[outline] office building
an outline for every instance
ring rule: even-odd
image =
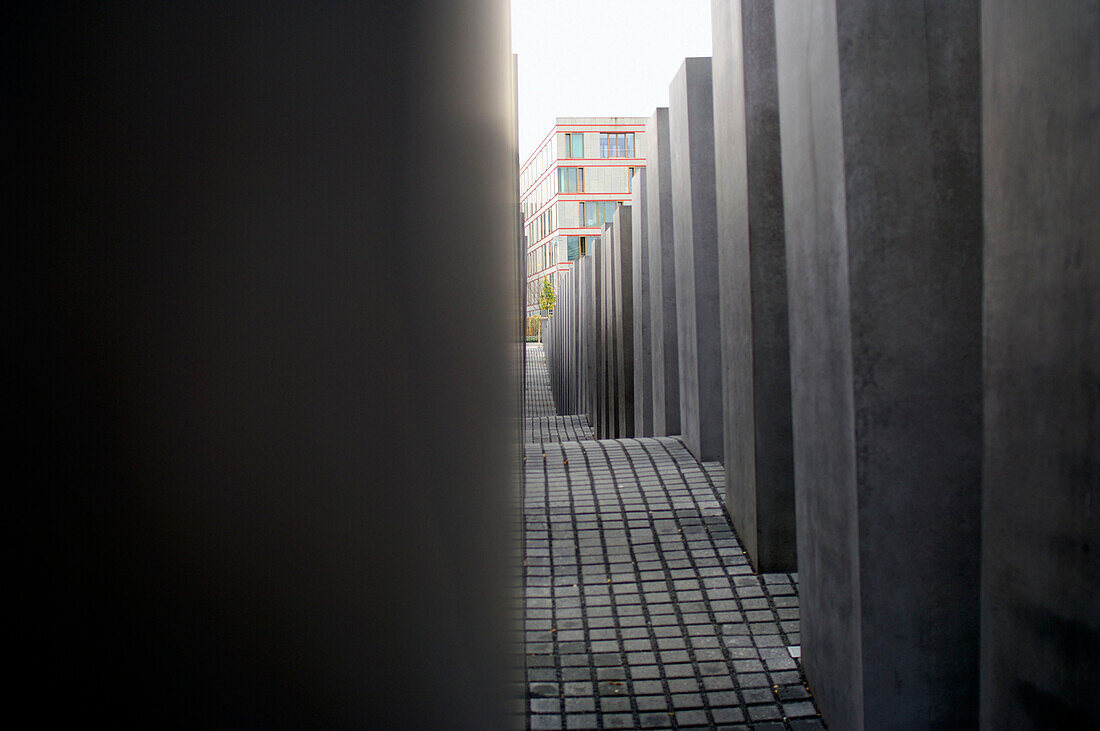
[[[548,277],[556,283],[558,273],[569,269],[570,263],[585,255],[599,239],[602,226],[610,220],[618,206],[630,200],[632,176],[637,168],[645,166],[645,117],[558,117],[553,127],[521,167],[521,202],[526,240],[527,315],[536,315],[543,280]]]

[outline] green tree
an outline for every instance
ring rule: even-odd
[[[539,297],[539,305],[541,310],[547,313],[547,315],[552,314],[556,301],[553,284],[549,276],[544,279],[542,291]]]

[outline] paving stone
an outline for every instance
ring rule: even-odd
[[[594,692],[594,685],[590,682],[565,682],[563,691],[565,696],[591,696]]]
[[[725,707],[712,709],[712,715],[715,722],[719,724],[724,723],[734,723],[744,721],[745,717],[743,709],[738,707]]]
[[[770,688],[752,688],[741,691],[746,704],[766,704],[775,702],[775,696]]]
[[[634,681],[632,688],[633,692],[640,695],[653,694],[658,694],[663,692],[663,684],[658,680]]]
[[[631,702],[630,698],[624,697],[601,697],[599,705],[602,713],[619,712],[629,712],[631,709]]]
[[[634,727],[634,720],[632,714],[605,714],[602,718],[604,728],[623,728],[625,729]]]
[[[634,698],[639,711],[653,711],[666,709],[668,706],[668,699],[662,695],[654,695],[650,696],[638,696]]]
[[[749,706],[748,709],[749,718],[753,721],[777,719],[782,717],[781,707],[774,705],[765,705],[763,706]]]
[[[672,718],[666,713],[648,713],[639,715],[640,728],[672,728]]]
[[[700,726],[704,726],[708,725],[708,721],[706,712],[702,710],[677,712],[675,715],[677,725],[683,727]]]
[[[562,721],[560,716],[552,715],[534,715],[529,718],[530,729],[562,729]]]
[[[665,664],[663,667],[663,673],[667,678],[689,677],[694,675],[694,669],[691,664],[684,663],[686,664]]]
[[[804,685],[797,685],[781,686],[776,693],[781,701],[789,701],[805,699],[810,697],[808,692]]]
[[[582,712],[594,712],[596,709],[595,699],[591,697],[585,698],[565,698],[565,708],[567,713]]]
[[[559,699],[555,698],[534,698],[529,701],[529,706],[532,713],[547,713],[560,714],[561,710],[561,703]]]
[[[788,717],[792,718],[812,716],[816,716],[817,712],[812,702],[807,701],[792,703],[786,703],[782,705],[783,713]]]
[[[705,706],[702,694],[696,693],[673,693],[671,696],[673,707],[678,710],[685,709],[701,708]]]

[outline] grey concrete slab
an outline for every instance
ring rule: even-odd
[[[652,358],[650,284],[646,176],[646,167],[638,167],[632,183],[631,218],[633,267],[634,361],[634,392],[635,436],[653,436]]]
[[[601,353],[601,384],[602,404],[600,412],[597,432],[598,438],[614,438],[617,422],[616,416],[615,355],[616,350],[612,315],[614,303],[613,281],[612,274],[614,263],[614,250],[611,225],[606,223],[602,230],[601,243],[603,254],[600,259],[601,289],[604,295],[601,303],[600,326],[603,339],[603,347]]]
[[[723,446],[721,352],[715,186],[713,98],[711,58],[687,58],[669,86],[669,131],[674,218],[673,227],[676,280],[681,428],[685,445],[701,460],[720,460]]]
[[[591,355],[593,346],[592,319],[593,297],[592,268],[593,256],[585,256],[578,261],[580,296],[579,321],[580,335],[579,371],[581,412],[587,415],[589,425],[593,424]]]
[[[587,364],[587,385],[589,390],[588,409],[589,421],[595,431],[599,432],[599,418],[601,398],[600,371],[599,365],[601,360],[602,338],[599,328],[602,303],[601,298],[600,260],[602,256],[602,240],[589,248],[589,255],[585,257],[588,282],[588,290],[586,306],[586,323],[588,351],[586,356]]]
[[[579,356],[580,352],[579,339],[579,313],[580,307],[579,268],[575,262],[570,271],[570,286],[569,290],[571,307],[569,325],[569,340],[568,344],[569,362],[569,414],[577,414],[581,413],[579,393]]]
[[[620,403],[618,395],[618,383],[619,333],[615,325],[615,312],[617,301],[615,290],[615,271],[617,267],[617,252],[614,243],[615,230],[613,224],[609,223],[604,229],[604,239],[607,243],[604,262],[604,283],[607,293],[604,302],[604,325],[607,341],[607,347],[605,351],[605,364],[606,396],[607,400],[605,438],[617,438],[619,434],[619,415]]]
[[[617,437],[622,438],[633,437],[635,424],[634,403],[634,341],[633,266],[632,214],[630,206],[620,205],[613,215],[613,242],[614,250],[613,285],[614,297],[613,324],[616,341],[616,362],[615,366],[617,409]]]
[[[671,162],[667,107],[656,108],[646,126],[647,148],[646,182],[647,219],[650,275],[650,315],[652,355],[653,432],[655,436],[680,435],[678,328],[676,308],[675,256],[674,252]]]
[[[18,304],[19,353],[9,379],[22,391],[7,413],[26,442],[8,443],[42,485],[25,512],[47,524],[19,543],[34,557],[19,578],[38,578],[34,592],[9,586],[20,616],[15,648],[19,679],[9,692],[55,688],[48,714],[62,728],[101,713],[118,725],[278,727],[503,728],[521,724],[505,708],[519,658],[506,658],[518,571],[520,434],[513,359],[523,354],[517,295],[517,159],[507,1],[343,5],[175,5],[125,1],[94,6],[23,5],[13,26],[6,79],[18,100],[21,156],[8,167],[21,242]],[[441,305],[462,311],[441,326]]]
[[[984,426],[981,685],[981,727],[985,729],[1024,728],[1100,728],[1100,566],[1096,544],[1100,533],[1100,386],[1100,205],[1096,204],[1100,183],[1100,3],[1075,0],[1057,3],[983,2],[982,7],[982,93],[985,250]]]
[[[594,377],[595,391],[593,428],[598,438],[605,438],[607,431],[606,417],[607,413],[606,352],[608,344],[605,328],[605,316],[607,289],[605,282],[605,261],[608,249],[602,236],[595,250],[593,278],[595,286],[596,300],[593,315],[593,327],[595,347],[594,360]]]
[[[754,565],[761,571],[796,571],[793,450],[790,408],[790,375],[786,270],[773,2],[714,0],[712,8],[716,188],[723,389],[724,453],[727,507]]]
[[[972,728],[977,724],[979,529],[981,441],[981,186],[979,165],[978,10],[976,2],[916,6],[856,0],[779,0],[775,6],[788,279],[799,572],[802,588],[803,667],[829,724],[836,728]]]

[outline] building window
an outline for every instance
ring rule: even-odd
[[[579,239],[579,257],[587,256],[587,247],[586,245],[587,237],[581,236]]]
[[[616,201],[582,201],[580,204],[580,212],[579,225],[586,227],[601,227],[607,222],[611,221],[618,204]]]
[[[634,133],[600,133],[601,158],[628,157],[634,157],[635,152],[634,139]]]
[[[564,157],[569,158],[584,158],[583,143],[583,133],[565,133],[565,152]]]
[[[634,176],[636,168],[634,167],[629,167],[628,169],[627,184],[626,189],[627,193],[632,193],[632,180]]]
[[[558,192],[565,193],[583,192],[584,188],[583,173],[583,168],[564,167],[558,169]]]

